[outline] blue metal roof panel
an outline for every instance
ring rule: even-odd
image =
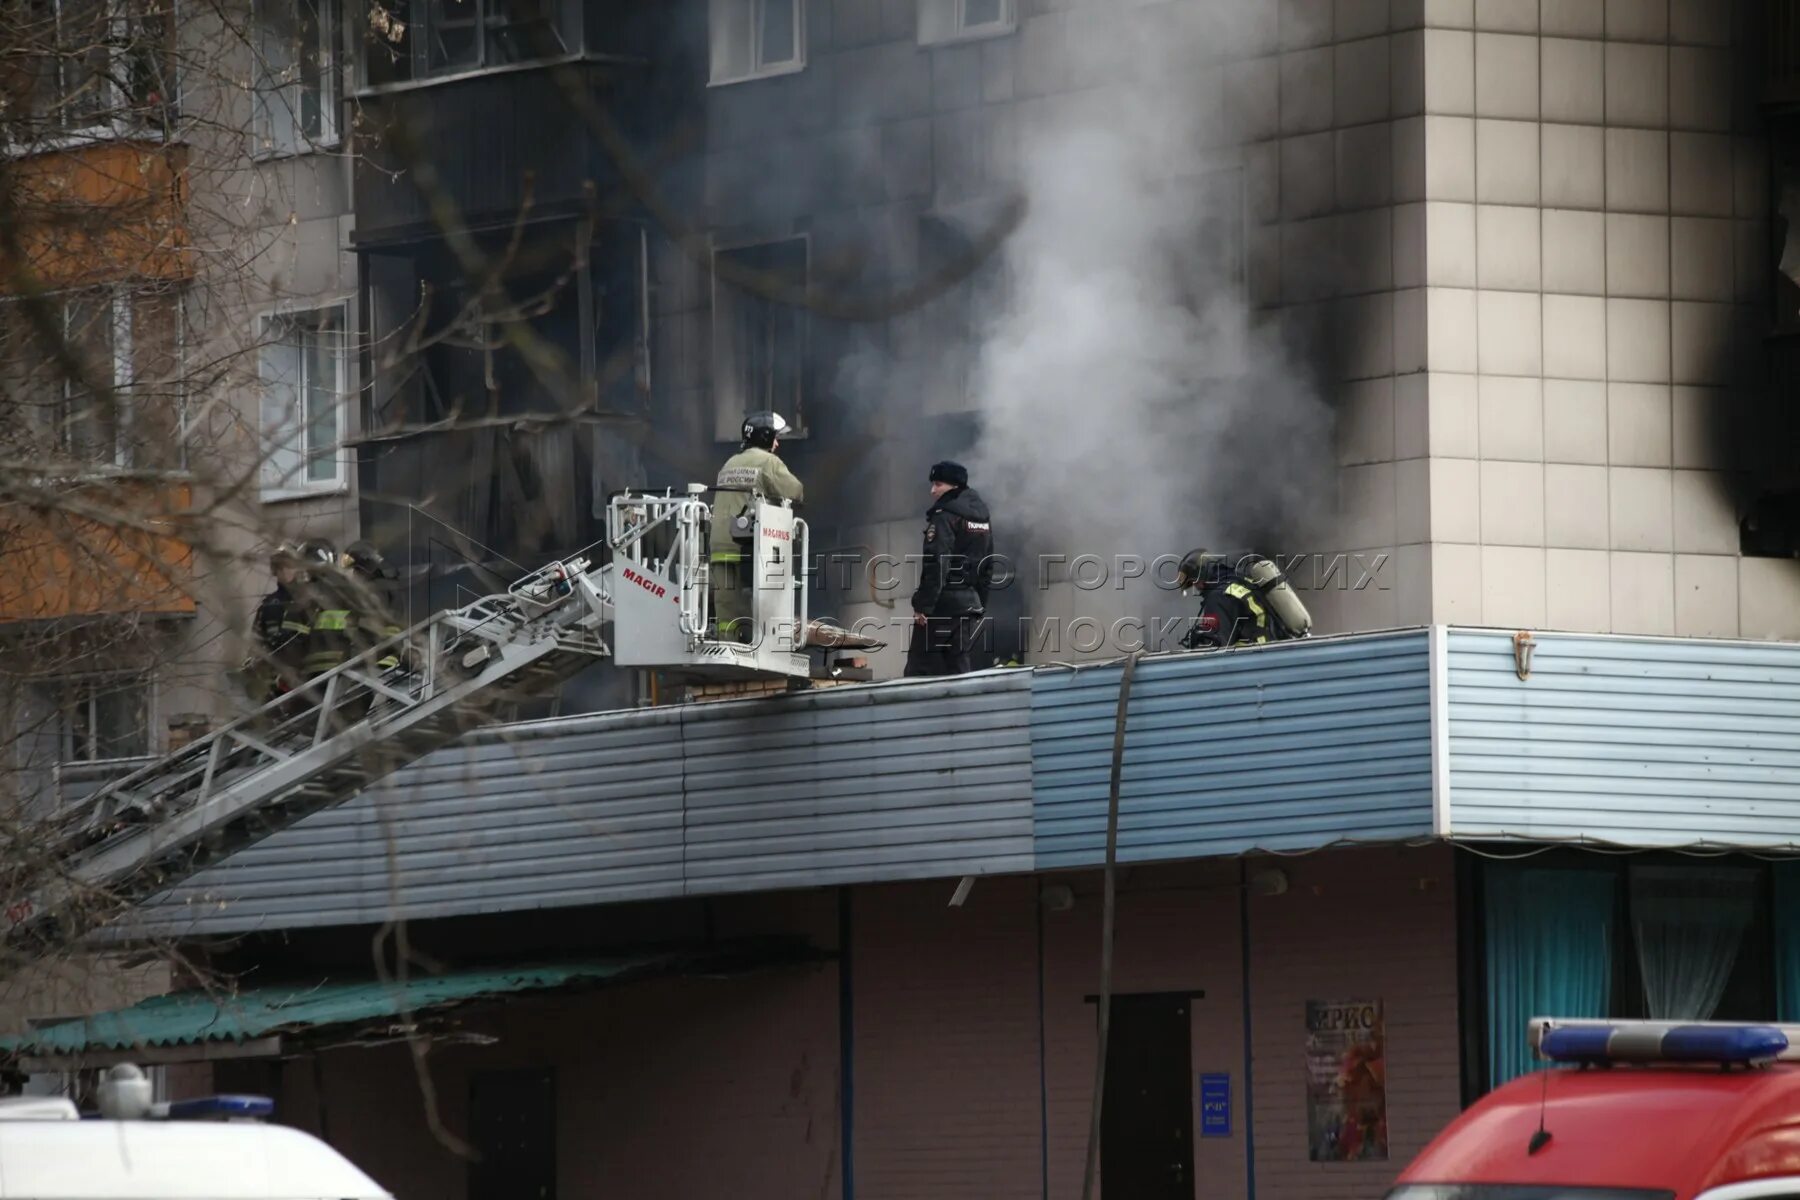
[[[1457,837],[1532,840],[1581,840],[1642,847],[1722,845],[1769,848],[1800,847],[1800,646],[1752,642],[1539,633],[1528,679],[1518,679],[1511,635],[1501,631],[1452,630],[1446,635],[1450,834]]]
[[[1133,684],[1121,778],[1120,858],[1129,861],[1312,847],[1347,840],[1389,840],[1431,833],[1431,772],[1428,637],[1422,630],[1216,654],[1177,655],[1142,660]],[[1102,855],[1121,667],[1111,666],[1034,673],[1032,699],[1034,826],[1040,867],[1090,865]]]
[[[1013,671],[819,691],[784,697],[591,715],[480,731],[400,772],[382,786],[237,854],[140,912],[132,932],[207,933],[386,920],[397,894],[403,913],[418,918],[872,879],[1023,870],[1032,868],[1027,672]]]

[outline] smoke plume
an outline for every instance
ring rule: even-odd
[[[1069,79],[1111,78],[1080,93],[1033,102],[1020,121],[1016,184],[1029,204],[1026,220],[1004,247],[1005,301],[982,333],[974,381],[982,431],[970,465],[1003,524],[1038,554],[1176,556],[1192,548],[1241,549],[1261,540],[1302,538],[1316,510],[1330,506],[1329,417],[1304,367],[1248,306],[1243,275],[1246,205],[1240,136],[1226,110],[1225,62],[1252,37],[1244,10],[1274,7],[1211,2],[1151,6],[1108,0],[1082,8],[1065,41]],[[1181,25],[1149,23],[1176,6],[1186,12]],[[1268,554],[1297,548],[1290,544],[1256,546]],[[1117,38],[1130,39],[1130,54],[1118,54]]]

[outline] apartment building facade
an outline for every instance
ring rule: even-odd
[[[1328,522],[1268,535],[1371,564],[1374,586],[1332,579],[1306,593],[1328,636],[1308,645],[1143,663],[1128,710],[1120,847],[1118,1066],[1101,1177],[1151,1195],[1379,1196],[1404,1159],[1475,1094],[1522,1069],[1521,1018],[1540,1006],[1610,1015],[1792,1016],[1797,913],[1784,857],[1800,846],[1791,704],[1800,601],[1779,518],[1793,426],[1780,372],[1779,113],[1760,92],[1770,11],[1681,1],[1296,2],[1249,7],[1194,70],[1219,96],[1201,154],[1169,162],[1170,181],[1239,179],[1238,253],[1211,253],[1261,330],[1276,329],[1336,411]],[[750,702],[601,713],[490,730],[239,856],[147,908],[135,932],[180,938],[243,989],[116,1010],[31,1044],[46,1064],[123,1053],[210,1066],[221,1084],[265,1090],[404,1196],[614,1188],[645,1194],[1079,1195],[1098,983],[1098,881],[1118,666],[1048,667]],[[1004,222],[1022,148],[1085,116],[1078,95],[1132,72],[1129,50],[1179,27],[1183,4],[1108,6],[722,0],[660,10],[647,26],[566,5],[520,31],[505,13],[435,29],[423,5],[351,89],[375,139],[353,173],[359,376],[358,515],[425,562],[424,596],[574,542],[614,483],[702,479],[730,446],[736,411],[766,402],[800,415],[789,455],[839,529],[820,547],[908,551],[926,463],[980,444],[980,405],[938,308],[871,321],[795,309],[721,271],[878,297]],[[1683,912],[1730,931],[1737,951],[1701,994],[1681,994]],[[570,398],[496,330],[518,316],[562,352],[595,419],[562,422]],[[963,315],[1004,308],[1019,268],[1007,258],[933,302]],[[400,917],[416,950],[398,1008],[369,948]],[[480,265],[521,263],[500,301],[432,212],[470,213]],[[559,471],[586,482],[525,530],[505,517]],[[397,495],[465,534],[438,550],[401,529]],[[663,209],[593,216],[584,178]],[[1081,612],[1082,589],[1058,580],[1030,601],[1041,612]],[[433,491],[434,467],[462,456],[498,465]],[[403,175],[419,144],[447,155],[427,188]],[[886,616],[877,597],[835,596],[841,616]],[[1374,1052],[1386,1069],[1378,1097],[1349,1067]],[[411,341],[423,301],[464,290]],[[657,161],[659,190],[610,174]],[[548,312],[515,313],[520,294],[562,297]],[[423,429],[475,406],[477,430]],[[445,1130],[488,1155],[474,1167],[445,1144]],[[1334,1013],[1369,1035],[1334,1039]]]

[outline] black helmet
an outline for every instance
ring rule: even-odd
[[[366,575],[379,578],[384,572],[386,567],[385,560],[378,550],[368,541],[356,541],[345,549],[340,565]]]
[[[1199,549],[1191,552],[1183,558],[1178,569],[1177,584],[1183,592],[1197,588],[1202,591],[1223,581],[1231,573],[1227,561],[1221,556],[1207,554],[1205,550]]]
[[[771,449],[778,437],[789,429],[787,422],[777,413],[767,410],[749,413],[745,418],[741,430],[743,443],[747,446],[753,445],[765,449]]]
[[[316,538],[307,540],[299,546],[299,557],[303,566],[310,569],[333,565],[337,557],[334,546],[329,540]]]

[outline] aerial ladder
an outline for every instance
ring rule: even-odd
[[[313,813],[338,805],[406,764],[495,719],[506,701],[544,693],[602,659],[694,680],[806,678],[812,670],[809,646],[878,648],[882,643],[808,616],[807,527],[789,505],[753,496],[751,637],[724,642],[712,630],[707,540],[712,516],[704,485],[693,484],[683,493],[625,493],[609,501],[601,563],[582,555],[549,563],[498,593],[432,617],[345,662],[299,689],[115,781],[18,836],[32,839],[11,857],[29,865],[15,871],[4,936],[9,948],[61,946],[219,861]]]

